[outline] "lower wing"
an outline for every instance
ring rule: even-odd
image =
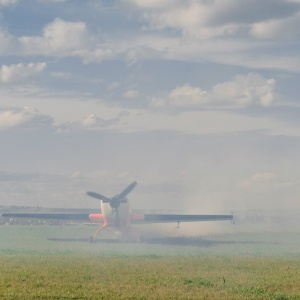
[[[228,220],[233,221],[233,215],[193,215],[171,214],[131,214],[131,224],[152,223],[159,223],[182,222],[188,222],[211,221],[217,221]],[[103,214],[85,214],[52,213],[4,213],[0,215],[0,216],[10,218],[16,218],[39,219],[56,219],[60,220],[81,221],[103,222]]]
[[[33,219],[31,218],[40,219],[56,219],[61,220],[86,221],[90,221],[90,217],[89,219],[90,214],[78,214],[50,213],[4,213],[0,215],[0,216],[10,218],[22,218]]]
[[[133,224],[144,223],[158,223],[179,222],[189,222],[210,221],[215,221],[228,220],[233,221],[233,215],[197,215],[167,214],[133,214],[131,220]]]

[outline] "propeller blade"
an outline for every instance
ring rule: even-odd
[[[133,182],[125,189],[118,195],[120,198],[124,198],[134,189],[137,184],[136,180],[135,182]]]
[[[100,194],[94,192],[88,191],[86,193],[87,195],[96,199],[101,200],[104,202],[108,202],[107,203],[111,200],[110,199]]]

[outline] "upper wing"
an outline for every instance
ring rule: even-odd
[[[81,214],[79,213],[75,214],[69,213],[71,214],[59,213],[2,213],[0,216],[4,217],[13,218],[25,218],[32,219],[30,218],[41,219],[54,219],[65,220],[84,221],[90,221],[90,217],[89,219],[90,214],[83,213]]]
[[[178,222],[191,222],[206,221],[210,221],[233,220],[233,215],[188,215],[174,214],[176,215],[170,214],[133,214],[132,217],[132,223],[157,223]]]

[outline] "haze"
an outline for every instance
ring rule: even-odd
[[[159,1],[151,0],[93,1],[1,0],[0,5],[0,191],[1,205],[12,205],[54,207],[97,207],[99,203],[85,196],[85,190],[94,190],[108,196],[115,195],[135,179],[139,184],[130,197],[132,207],[139,209],[182,210],[193,213],[210,213],[249,209],[299,209],[300,175],[298,164],[300,153],[299,83],[300,61],[299,48],[300,2],[295,0],[250,1],[232,0],[202,1]]]

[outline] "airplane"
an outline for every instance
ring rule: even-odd
[[[114,227],[121,230],[130,230],[132,224],[155,223],[164,223],[177,222],[179,227],[180,222],[218,221],[226,220],[233,221],[233,215],[202,215],[180,214],[153,214],[135,213],[130,211],[127,195],[134,189],[138,182],[134,181],[120,193],[110,198],[95,192],[87,191],[86,194],[100,201],[100,205],[101,213],[89,213],[91,214],[83,213],[2,213],[0,216],[12,218],[23,218],[54,219],[74,221],[90,221],[94,223],[101,223],[101,224],[90,238],[90,242],[95,242],[100,231],[108,227]]]

